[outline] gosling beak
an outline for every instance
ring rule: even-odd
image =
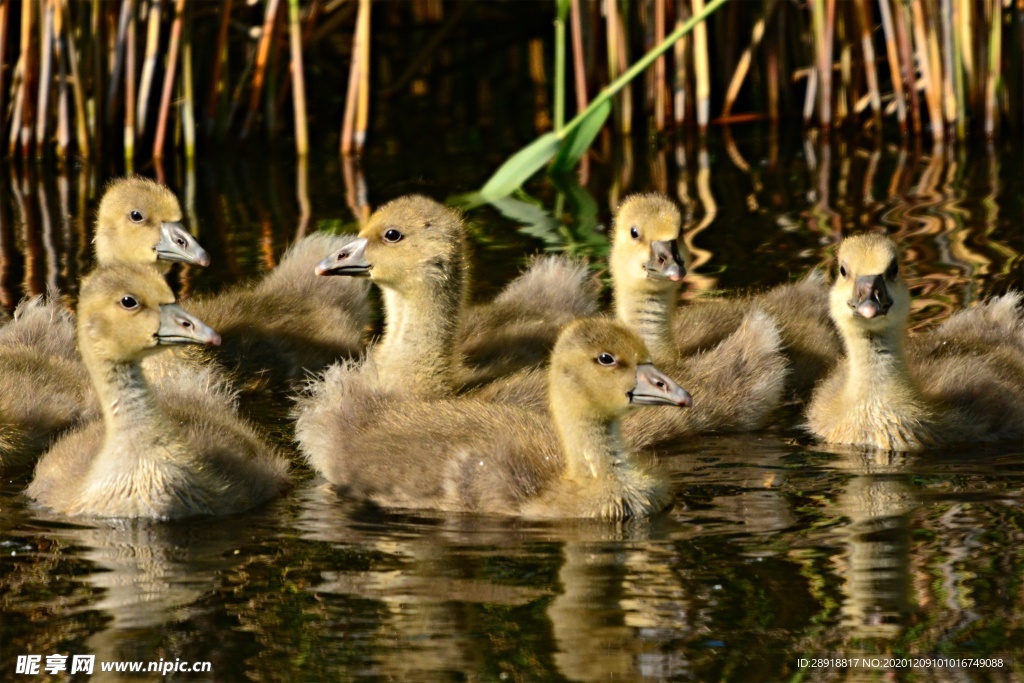
[[[208,254],[188,231],[178,222],[162,222],[160,231],[161,237],[155,248],[158,259],[174,262],[180,262],[208,266],[210,262],[210,258]]]
[[[636,366],[636,386],[629,394],[631,405],[669,405],[681,407],[692,407],[692,398],[689,393],[651,364],[647,363]]]
[[[856,299],[848,302],[855,314],[867,319],[871,319],[877,316],[884,316],[892,305],[892,300],[888,293],[883,275],[859,276],[856,281]]]
[[[221,338],[219,334],[196,317],[188,313],[176,304],[162,304],[160,308],[160,326],[155,336],[158,345],[196,344],[217,346],[221,345]]]
[[[338,275],[360,277],[369,277],[371,266],[365,258],[365,251],[368,241],[364,238],[359,238],[354,240],[325,258],[314,268],[317,275]]]
[[[650,248],[650,258],[645,267],[649,277],[669,280],[673,282],[679,282],[686,273],[686,270],[678,249],[678,245],[676,240],[652,242]]]

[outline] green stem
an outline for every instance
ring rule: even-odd
[[[662,42],[646,54],[614,81],[600,91],[586,109],[578,114],[558,132],[558,138],[564,139],[583,122],[589,113],[613,97],[633,79],[653,63],[660,56],[667,51],[680,39],[689,33],[696,26],[729,0],[711,0],[700,13],[696,14],[674,31]]]
[[[565,122],[565,24],[564,17],[558,15],[555,20],[555,45],[554,90],[554,132],[560,132]]]

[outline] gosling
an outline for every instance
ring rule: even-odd
[[[41,504],[65,515],[165,519],[202,515],[224,515],[248,509],[271,498],[287,486],[287,461],[261,440],[251,426],[237,417],[229,390],[208,369],[190,366],[157,379],[160,391],[152,391],[142,369],[142,359],[174,344],[220,344],[219,334],[175,304],[173,294],[156,268],[135,264],[118,264],[97,269],[82,282],[77,324],[79,350],[100,401],[102,417],[61,437],[39,462],[27,494]]]
[[[423,401],[379,389],[350,366],[334,366],[318,390],[339,398],[329,410],[317,394],[300,400],[316,405],[318,409],[302,413],[296,430],[300,448],[311,465],[344,494],[385,507],[418,508],[540,518],[592,518],[620,520],[654,514],[670,506],[671,498],[666,477],[650,460],[630,451],[621,435],[620,419],[634,407],[663,405],[680,407],[692,405],[689,394],[654,367],[642,339],[621,325],[604,319],[581,319],[570,324],[557,339],[548,371],[550,414],[470,399]]]
[[[843,240],[838,253],[839,272],[830,294],[830,312],[847,352],[834,371],[816,389],[807,412],[808,429],[822,441],[884,450],[912,452],[932,448],[1016,438],[1024,436],[1024,321],[1018,292],[957,313],[935,330],[907,342],[906,326],[910,307],[909,289],[901,276],[897,248],[889,238],[878,234],[863,234]]]

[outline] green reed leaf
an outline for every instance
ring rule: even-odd
[[[553,174],[566,173],[575,168],[603,127],[612,109],[611,100],[605,100],[587,114],[580,124],[569,132],[562,144],[551,165],[550,170]]]
[[[480,191],[480,196],[488,202],[506,196],[519,187],[553,158],[558,151],[561,144],[560,136],[554,132],[548,132],[526,147],[517,152],[500,167]]]

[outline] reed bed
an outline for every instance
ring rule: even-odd
[[[535,27],[534,37],[506,50],[508,61],[527,60],[551,95],[533,98],[534,120],[555,129],[594,100],[593,96],[710,3],[703,0],[560,0],[522,5],[443,3],[427,0],[398,4],[356,0],[266,0],[259,2],[176,0],[0,0],[0,132],[7,137],[6,155],[92,158],[101,153],[123,153],[127,165],[173,153],[192,157],[200,151],[254,139],[290,138],[298,155],[337,139],[343,154],[361,154],[374,125],[371,110],[400,89],[423,87],[416,74],[446,66],[434,56],[450,43],[500,36],[503,26],[492,17],[504,11]],[[820,129],[893,127],[906,135],[927,135],[939,141],[976,134],[991,138],[1008,126],[1019,130],[1024,119],[1021,3],[1008,0],[763,0],[726,3],[654,62],[648,72],[616,94],[608,129],[618,135],[755,119],[796,120]],[[332,76],[307,89],[307,73]]]

